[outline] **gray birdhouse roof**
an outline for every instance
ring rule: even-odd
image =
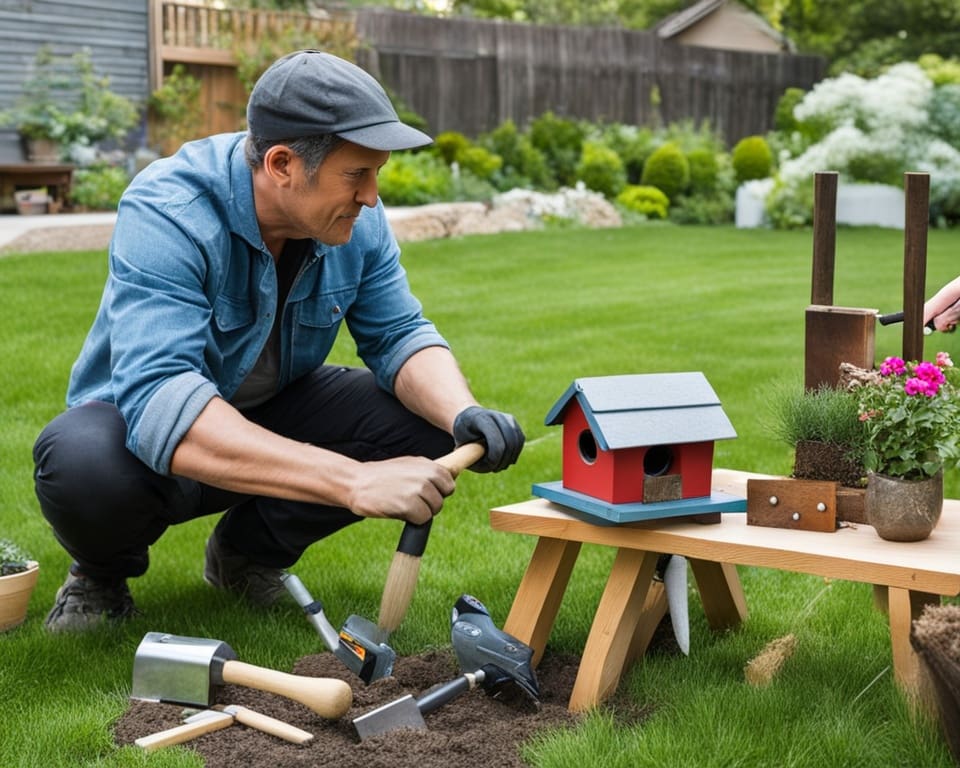
[[[599,447],[608,450],[655,445],[699,442],[735,438],[736,433],[710,384],[701,372],[684,372],[577,378],[547,414],[545,424],[549,426],[562,422],[565,411],[573,397],[580,404]]]

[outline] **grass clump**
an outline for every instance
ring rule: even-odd
[[[800,442],[809,441],[828,443],[845,447],[853,459],[862,456],[866,441],[866,432],[859,418],[858,399],[854,392],[824,385],[814,390],[806,390],[783,384],[771,402],[774,434],[781,440],[794,447]]]

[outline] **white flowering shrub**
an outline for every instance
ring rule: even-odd
[[[931,79],[918,64],[901,62],[873,80],[847,73],[819,82],[793,109],[797,129],[788,137],[775,142],[780,149],[778,178],[766,201],[768,216],[776,227],[808,226],[812,219],[812,189],[814,173],[822,171],[836,171],[842,183],[874,183],[900,185],[905,171],[926,171],[931,173],[931,219],[944,222],[960,218],[960,151],[938,135],[938,125],[957,130],[950,120],[932,120],[931,116],[950,112],[954,99],[940,96]]]

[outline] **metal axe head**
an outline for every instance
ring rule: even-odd
[[[356,718],[353,722],[357,733],[361,741],[367,738],[403,728],[426,730],[427,726],[416,700],[413,696],[408,694],[398,699],[381,706]]]
[[[366,683],[391,675],[396,657],[395,651],[385,643],[386,632],[373,622],[357,615],[350,615],[340,629],[338,648],[334,653]]]

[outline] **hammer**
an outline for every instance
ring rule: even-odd
[[[134,658],[132,698],[153,701],[165,701],[191,705],[208,706],[212,703],[214,686],[225,684],[235,684],[277,694],[300,702],[322,717],[334,719],[342,717],[352,705],[352,688],[344,681],[332,678],[318,678],[293,675],[237,661],[235,652],[225,642],[203,638],[182,637],[160,632],[147,632],[139,645]]]
[[[398,627],[406,613],[415,591],[422,556],[426,546],[432,520],[422,524],[405,523],[395,554],[389,569],[381,601],[378,626],[388,634]],[[453,452],[437,459],[436,462],[445,468],[456,478],[462,471],[482,458],[486,452],[482,443],[467,443],[456,448]]]

